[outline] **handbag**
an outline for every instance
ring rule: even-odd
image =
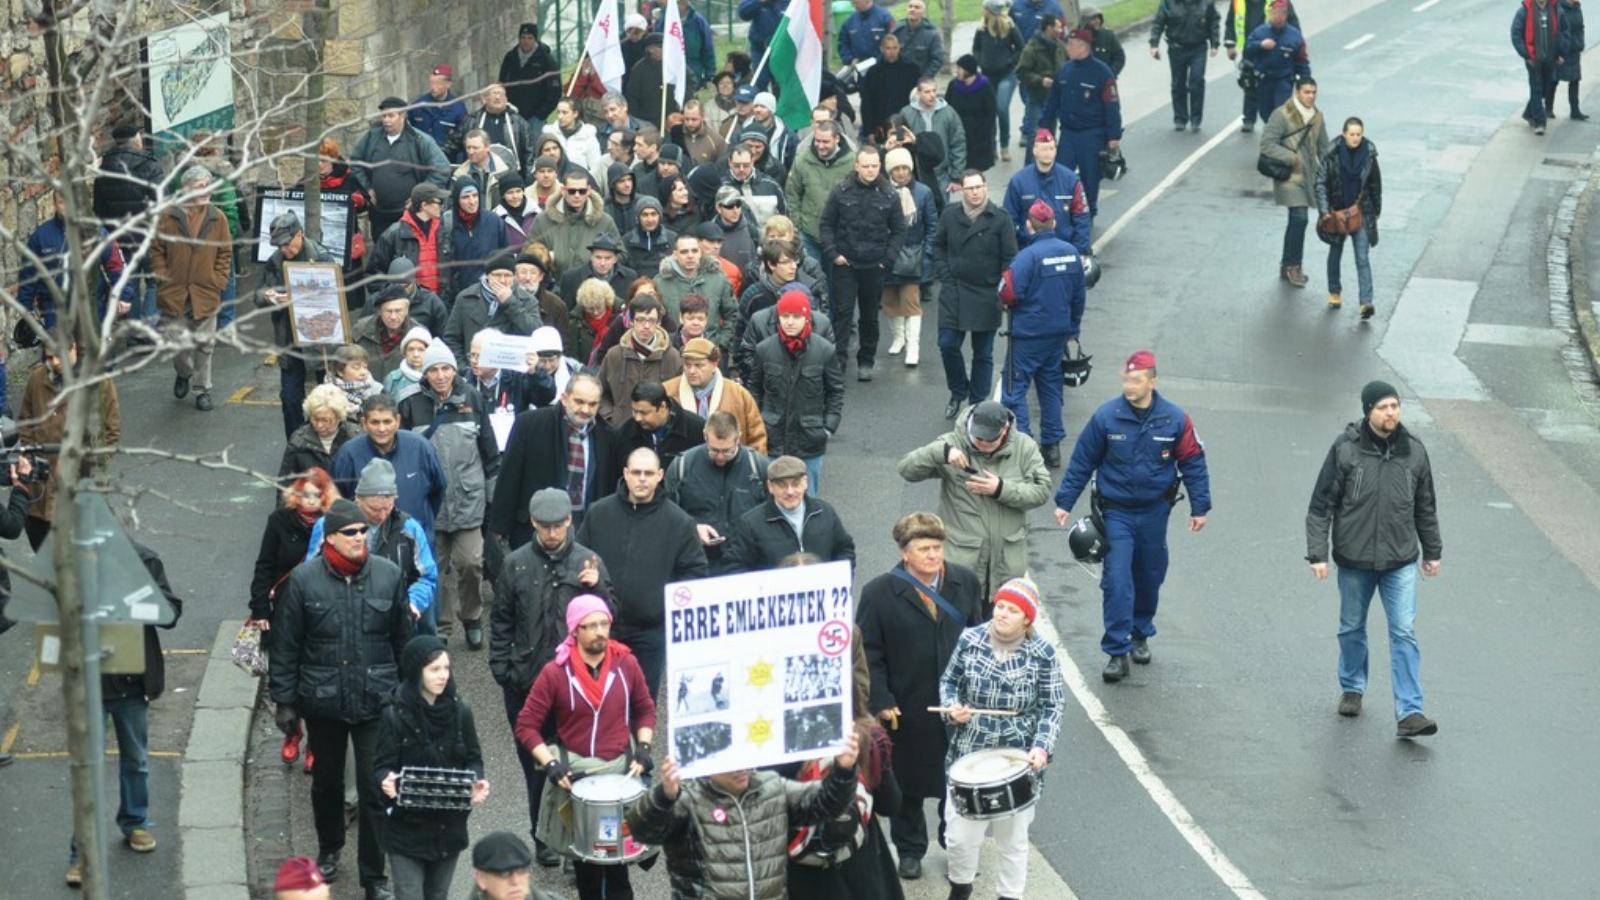
[[[1256,168],[1259,173],[1279,182],[1287,181],[1293,175],[1293,165],[1274,158],[1263,152],[1259,154]],[[1278,142],[1279,146],[1288,149],[1286,142],[1295,135],[1303,133],[1310,127],[1310,122],[1296,130],[1286,135]]]
[[[1347,236],[1352,235],[1364,228],[1364,218],[1358,201],[1347,208],[1334,210],[1324,214],[1319,219],[1317,229],[1323,233]]]
[[[268,662],[266,654],[261,645],[261,628],[252,620],[247,620],[236,635],[230,653],[233,663],[251,677],[260,677],[268,673]]]

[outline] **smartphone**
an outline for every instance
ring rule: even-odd
[[[708,545],[719,545],[726,542],[727,538],[722,535],[718,535],[708,541]]]

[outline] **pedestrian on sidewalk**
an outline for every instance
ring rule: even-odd
[[[1191,132],[1199,132],[1202,122],[1206,84],[1205,75],[1208,43],[1210,56],[1215,58],[1219,45],[1219,16],[1212,0],[1161,0],[1153,21],[1149,42],[1151,58],[1160,60],[1160,41],[1164,33],[1168,46],[1168,56],[1171,72],[1171,97],[1175,131],[1183,131],[1186,125]]]
[[[984,0],[982,22],[974,37],[972,53],[976,58],[978,69],[994,87],[999,153],[1001,162],[1011,162],[1010,149],[1012,138],[1010,109],[1018,84],[1018,68],[1025,45],[1025,38],[1010,16],[1007,0]],[[969,144],[978,145],[978,137],[968,132]]]
[[[1317,580],[1327,578],[1330,534],[1341,602],[1339,635],[1340,653],[1338,676],[1342,692],[1337,713],[1347,717],[1359,716],[1369,668],[1365,620],[1374,591],[1380,594],[1388,625],[1392,685],[1398,738],[1436,734],[1438,724],[1424,714],[1420,674],[1420,655],[1415,633],[1417,569],[1430,578],[1439,575],[1442,546],[1430,461],[1423,443],[1401,424],[1401,402],[1393,385],[1373,380],[1361,390],[1363,421],[1350,423],[1330,448],[1316,482],[1307,515],[1307,559]]]
[[[1299,80],[1290,99],[1271,113],[1260,138],[1260,155],[1289,168],[1289,175],[1281,180],[1274,180],[1273,189],[1276,204],[1289,210],[1280,257],[1280,279],[1297,288],[1304,288],[1310,280],[1303,270],[1304,240],[1309,218],[1308,209],[1317,206],[1316,187],[1320,162],[1328,155],[1330,145],[1322,112],[1315,105],[1318,90],[1316,80],[1307,75]]]
[[[157,303],[161,316],[159,328],[175,348],[173,396],[178,399],[186,398],[194,384],[196,409],[211,411],[212,364],[219,309],[232,272],[232,238],[226,216],[209,201],[214,176],[198,163],[184,170],[180,192],[185,201],[165,211],[159,218],[150,251],[152,273],[158,282]]]
[[[1024,752],[1036,779],[1042,779],[1058,737],[1066,689],[1054,646],[1033,631],[1040,604],[1038,587],[1025,577],[1008,581],[995,595],[993,619],[963,632],[938,685],[944,721],[952,727],[945,763],[947,768],[968,754],[1002,748]],[[1021,900],[1025,895],[1029,851],[1028,834],[1037,806],[997,819],[968,818],[960,813],[953,795],[947,794],[947,805],[954,807],[945,832],[949,859],[950,900],[971,898],[984,836],[993,834],[998,854],[996,879],[1000,900]],[[987,714],[990,709],[1015,714],[1002,718]]]
[[[1129,675],[1128,659],[1142,665],[1152,661],[1147,641],[1156,634],[1154,620],[1168,564],[1167,521],[1183,490],[1187,488],[1190,504],[1189,531],[1198,533],[1206,524],[1211,502],[1204,449],[1186,412],[1157,393],[1156,356],[1146,349],[1129,356],[1122,370],[1122,395],[1100,406],[1083,429],[1056,495],[1055,523],[1066,528],[1072,508],[1095,475],[1096,486],[1090,503],[1103,517],[1107,549],[1101,580],[1104,628],[1101,646],[1109,657],[1102,679],[1111,684]]]
[[[336,879],[347,827],[344,806],[345,756],[353,747],[356,757],[360,880],[369,900],[388,894],[379,839],[382,811],[374,778],[359,776],[374,772],[378,721],[385,700],[397,687],[397,663],[413,629],[401,567],[368,552],[369,519],[352,501],[338,500],[324,516],[321,552],[295,569],[285,583],[273,618],[274,650],[270,657],[269,681],[277,724],[287,734],[304,716],[310,748],[319,760],[313,771],[312,806],[318,841],[318,865],[327,881]]]
[[[1315,186],[1315,193],[1319,215],[1318,237],[1328,244],[1329,309],[1337,309],[1342,305],[1341,278],[1342,251],[1347,235],[1352,247],[1358,279],[1361,318],[1368,321],[1374,314],[1374,290],[1368,253],[1378,243],[1378,220],[1382,207],[1382,183],[1376,148],[1364,135],[1364,124],[1360,118],[1350,117],[1345,122],[1341,137],[1322,160]],[[1324,229],[1324,225],[1334,213],[1353,209],[1359,212],[1361,226],[1348,235]]]
[[[1561,0],[1560,14],[1565,24],[1568,36],[1568,51],[1556,66],[1555,79],[1548,83],[1545,99],[1546,110],[1549,117],[1554,117],[1555,92],[1557,80],[1568,82],[1568,97],[1570,118],[1575,121],[1586,121],[1589,117],[1579,109],[1582,54],[1586,48],[1582,8],[1579,0]]]
[[[458,694],[445,641],[434,635],[420,635],[411,639],[401,651],[398,684],[379,721],[373,773],[385,798],[386,819],[381,840],[389,859],[395,900],[446,900],[459,853],[468,847],[467,819],[471,810],[408,806],[400,802],[402,772],[410,767],[472,771],[475,777],[470,790],[470,805],[477,806],[489,797],[490,785],[484,778],[484,762],[472,712],[465,698]]]
[[[1543,135],[1553,96],[1558,69],[1567,55],[1574,52],[1581,55],[1582,47],[1572,48],[1569,22],[1558,0],[1522,0],[1510,28],[1510,40],[1526,66],[1530,96],[1522,116],[1538,135]]]

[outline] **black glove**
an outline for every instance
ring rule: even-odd
[[[647,775],[652,772],[654,764],[651,757],[652,745],[647,742],[639,742],[635,747],[631,761],[639,765],[641,769],[641,775]]]
[[[275,713],[275,721],[277,726],[286,736],[297,733],[299,729],[299,718],[293,706],[286,704],[278,704]]]
[[[559,759],[553,759],[544,766],[547,780],[553,783],[559,783],[562,779],[570,777],[572,769]]]

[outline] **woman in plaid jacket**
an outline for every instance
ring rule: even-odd
[[[1066,686],[1052,645],[1032,632],[1039,605],[1037,586],[1026,578],[1007,581],[996,593],[992,620],[963,632],[939,685],[946,720],[953,724],[946,765],[976,751],[1004,748],[1026,751],[1030,767],[1042,774],[1058,736]],[[1000,856],[998,884],[1000,898],[1023,898],[1028,860],[1028,832],[1035,806],[1001,819],[973,820],[957,814],[953,798],[949,798],[946,840],[949,857],[950,900],[964,900],[971,896],[982,841],[991,828]],[[976,713],[975,709],[1015,712],[1004,716]]]

